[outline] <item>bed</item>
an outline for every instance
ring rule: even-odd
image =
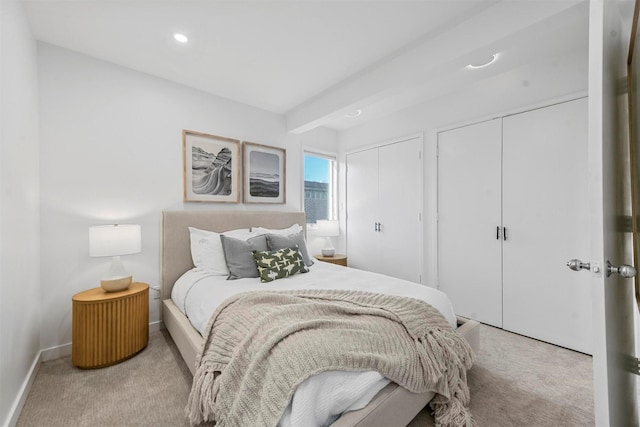
[[[203,338],[171,298],[173,287],[184,274],[193,268],[193,261],[191,257],[189,227],[219,232],[256,227],[262,227],[270,229],[283,229],[295,224],[306,224],[304,212],[219,211],[165,211],[162,218],[161,279],[162,321],[173,339],[189,369],[194,373],[196,356],[203,343]],[[412,393],[394,383],[390,383],[381,390],[364,408],[346,413],[331,425],[335,427],[357,426],[361,427],[386,426],[406,426],[420,412],[433,396],[433,393]],[[477,322],[456,317],[458,330],[476,352],[479,350],[479,331]],[[335,269],[345,268],[331,265]]]

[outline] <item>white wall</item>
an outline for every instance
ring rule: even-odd
[[[39,341],[40,318],[39,313],[41,298],[39,283],[39,174],[36,45],[31,35],[21,3],[16,0],[1,0],[0,5],[0,425],[9,425],[16,421],[12,416],[20,405],[21,390],[26,386],[25,381],[40,350]]]
[[[287,135],[283,117],[47,44],[39,44],[41,167],[41,240],[42,314],[41,347],[45,348],[63,345],[71,342],[71,297],[76,293],[99,285],[100,275],[109,267],[109,259],[88,257],[88,226],[97,224],[118,222],[142,224],[143,253],[123,257],[123,262],[136,280],[159,286],[159,240],[161,211],[171,209],[301,210],[302,146],[332,151],[336,151],[336,136],[333,131],[321,130],[303,135]],[[287,149],[287,205],[263,205],[182,203],[182,129],[188,129]],[[150,321],[159,320],[159,305],[151,292]]]

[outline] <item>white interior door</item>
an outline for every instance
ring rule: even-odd
[[[596,426],[639,426],[636,377],[630,368],[634,359],[634,314],[633,281],[614,274],[609,277],[605,274],[607,260],[616,265],[633,262],[630,227],[625,225],[624,218],[628,218],[627,224],[639,219],[630,217],[630,199],[627,150],[627,132],[626,92],[618,90],[626,75],[626,62],[629,42],[622,37],[625,33],[622,23],[629,27],[633,15],[620,12],[618,1],[590,1],[589,50],[589,122],[588,171],[591,266],[591,272],[573,273],[583,276],[586,285],[591,284],[593,299],[594,344],[593,359]]]
[[[591,291],[580,276],[565,267],[566,261],[573,258],[587,259],[589,254],[588,215],[587,158],[588,119],[586,98],[575,100],[510,116],[503,118],[503,225],[507,231],[503,246],[503,327],[508,330],[586,353],[592,352],[592,310]]]
[[[379,207],[378,220],[380,224],[378,236],[381,242],[384,261],[379,263],[379,268],[378,272],[417,283],[421,283],[422,252],[421,248],[422,240],[421,216],[422,206],[422,137],[379,147]]]
[[[438,278],[439,288],[448,295],[457,314],[502,328],[501,201],[501,137],[502,133],[501,118],[489,121],[443,132],[438,134]]]
[[[347,166],[347,248],[348,262],[350,267],[373,271],[377,268],[379,253],[378,234],[375,230],[376,216],[378,209],[378,149],[373,149],[348,154],[346,158]]]

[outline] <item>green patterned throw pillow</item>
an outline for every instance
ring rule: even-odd
[[[308,272],[298,248],[294,247],[290,247],[272,251],[253,251],[253,256],[255,259],[260,275],[261,282],[269,282],[278,279],[287,277],[299,273],[304,273]]]

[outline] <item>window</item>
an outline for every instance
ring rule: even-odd
[[[308,224],[315,224],[317,220],[330,219],[337,219],[336,207],[337,205],[337,163],[335,157],[309,152],[305,152],[304,157],[304,208]]]

